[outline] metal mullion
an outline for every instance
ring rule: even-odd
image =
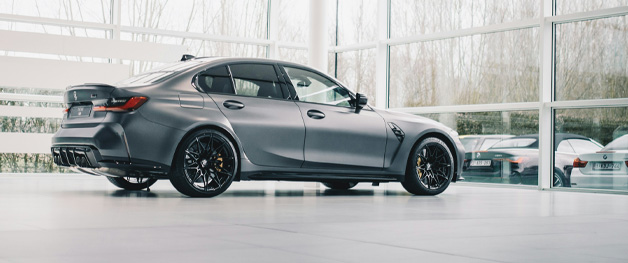
[[[584,21],[586,20],[599,19],[628,15],[628,6],[621,7],[611,8],[592,11],[560,15],[546,18],[546,20],[555,24]]]
[[[277,41],[276,44],[278,48],[286,48],[297,49],[308,50],[308,45],[304,43],[292,42],[281,41]]]
[[[164,36],[177,37],[193,39],[202,40],[231,43],[265,46],[272,44],[272,41],[265,39],[257,39],[238,37],[211,35],[201,33],[185,32],[169,30],[149,28],[138,27],[128,26],[121,26],[120,28],[121,32],[124,32],[140,34],[159,35]]]
[[[395,38],[387,40],[386,43],[390,45],[399,45],[420,42],[432,41],[446,39],[468,36],[480,34],[496,33],[500,32],[516,30],[537,27],[539,27],[541,22],[537,17],[532,19],[528,19],[505,23],[485,26],[461,29],[458,30],[441,32],[429,34]]]
[[[406,108],[389,108],[392,110],[409,113],[418,114],[443,113],[473,112],[491,112],[514,111],[538,110],[541,104],[538,102],[524,102],[520,103],[508,103],[486,104],[455,105],[445,106],[416,107]]]
[[[551,184],[554,164],[554,116],[553,109],[548,105],[554,100],[554,80],[555,72],[554,68],[555,64],[554,56],[555,56],[554,24],[547,17],[551,18],[554,12],[553,4],[553,0],[542,0],[540,8],[541,17],[539,20],[541,24],[539,38],[539,59],[540,63],[539,76],[539,83],[540,87],[539,98],[540,105],[539,106],[539,148],[538,189],[547,189],[551,188]]]
[[[61,26],[76,27],[89,29],[108,30],[114,30],[114,25],[102,23],[88,22],[68,20],[49,18],[18,15],[8,14],[0,14],[0,21],[20,22],[46,25]]]
[[[568,109],[591,108],[616,107],[628,107],[628,98],[614,98],[612,99],[602,99],[580,100],[553,101],[546,105],[546,107],[550,107],[554,109]]]
[[[26,94],[4,93],[0,93],[0,100],[14,101],[37,102],[41,102],[62,103],[63,101],[63,96],[41,95]]]
[[[375,48],[379,45],[378,41],[371,41],[369,42],[368,42],[352,44],[337,46],[332,46],[329,48],[330,52],[334,52],[338,53],[350,51],[355,51],[369,49]],[[384,42],[385,45],[385,41],[381,41]]]

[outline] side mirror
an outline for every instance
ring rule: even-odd
[[[368,99],[366,95],[361,93],[357,93],[356,95],[355,104],[355,113],[359,113],[364,106],[366,106]]]

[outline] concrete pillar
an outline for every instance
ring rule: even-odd
[[[309,5],[309,54],[308,65],[323,72],[327,72],[328,62],[328,47],[329,43],[328,38],[328,21],[327,10],[328,0],[310,0]]]

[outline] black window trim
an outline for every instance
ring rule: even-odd
[[[222,95],[243,97],[250,98],[266,99],[279,100],[292,100],[289,92],[288,88],[283,88],[280,84],[289,85],[283,78],[283,74],[279,76],[277,68],[281,68],[277,64],[272,62],[268,63],[260,62],[254,61],[256,62],[237,61],[239,62],[226,62],[213,65],[206,67],[199,71],[193,76],[192,81],[192,86],[198,91],[209,95],[213,94]],[[240,64],[253,64],[268,65],[273,66],[277,78],[280,85],[280,90],[282,93],[283,98],[275,98],[261,97],[245,95],[241,95],[237,94],[237,91],[234,78],[231,70],[230,65],[237,65]],[[230,78],[234,93],[223,93],[217,92],[199,91],[200,86],[197,89],[195,82],[198,78],[203,73],[212,68],[219,67],[221,66],[226,67]]]
[[[296,99],[292,99],[296,102],[307,103],[329,106],[352,109],[355,109],[355,94],[350,90],[340,83],[332,78],[328,78],[326,75],[321,72],[316,71],[309,68],[298,65],[288,64],[279,64],[279,68],[280,67],[286,79],[287,85],[289,85],[291,92],[292,90],[295,94]],[[349,107],[329,104],[324,103],[312,102],[298,100],[296,90],[292,83],[289,76],[285,70],[284,67],[294,68],[306,71],[315,74],[319,75],[323,77],[333,83],[340,88],[344,89],[348,93],[350,97],[350,102],[349,100],[350,105]],[[373,109],[367,104],[362,110],[366,110],[373,111]]]

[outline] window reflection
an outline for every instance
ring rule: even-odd
[[[561,109],[555,111],[556,134],[565,132],[576,133],[593,138],[594,146],[591,142],[572,140],[568,141],[575,151],[568,168],[571,188],[587,188],[621,190],[628,190],[628,132],[625,123],[628,118],[628,108],[624,107],[616,108],[574,109]],[[554,162],[563,158],[557,151]]]
[[[538,51],[538,28],[511,31],[416,43],[390,47],[390,73],[389,104],[391,108],[402,107],[435,106],[450,105],[538,101],[539,82]]]

